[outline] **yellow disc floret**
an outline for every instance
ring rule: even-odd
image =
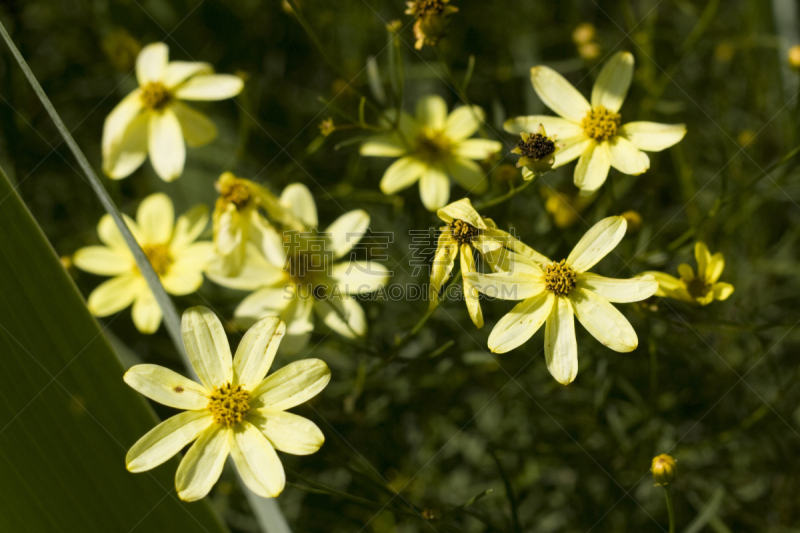
[[[218,186],[219,188],[220,196],[226,201],[235,205],[238,211],[247,207],[251,200],[251,192],[245,183],[241,180],[237,179],[220,181]]]
[[[443,161],[450,152],[452,147],[450,139],[441,131],[432,130],[424,128],[417,138],[416,143],[417,148],[416,153],[417,157],[422,160],[429,163],[434,163]]]
[[[244,417],[250,409],[250,394],[239,385],[234,387],[232,384],[228,383],[220,387],[215,387],[210,397],[207,408],[212,414],[216,423],[223,424],[230,427],[242,421]]]
[[[158,82],[149,82],[141,88],[141,100],[143,105],[148,108],[154,110],[162,110],[172,99],[172,95],[164,85]]]
[[[581,123],[585,134],[589,137],[597,141],[604,141],[616,136],[621,123],[621,115],[611,111],[599,104],[589,111]]]
[[[557,295],[566,296],[575,287],[576,283],[577,274],[572,267],[567,264],[565,259],[558,262],[553,262],[545,267],[545,288]]]
[[[147,245],[143,246],[143,250],[156,273],[160,275],[164,274],[173,261],[170,251],[169,246],[165,244],[158,244],[156,245]]]

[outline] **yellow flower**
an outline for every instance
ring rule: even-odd
[[[661,455],[654,457],[651,464],[651,472],[657,486],[665,486],[675,481],[676,473],[676,461],[672,456],[665,454],[661,454]]]
[[[665,273],[653,271],[643,273],[654,276],[659,284],[659,289],[655,296],[666,297],[676,299],[692,304],[705,306],[716,300],[722,301],[728,298],[733,292],[734,288],[731,284],[718,281],[724,269],[725,262],[721,253],[711,255],[705,243],[697,242],[695,246],[695,255],[697,263],[697,275],[689,264],[681,264],[678,268],[680,279],[674,277]]]
[[[196,291],[203,282],[203,269],[213,254],[213,245],[209,242],[195,242],[208,223],[207,207],[201,205],[194,207],[175,221],[173,204],[165,194],[158,193],[149,196],[139,205],[136,222],[126,217],[126,222],[137,241],[143,249],[167,292],[174,295],[185,295]],[[75,265],[82,270],[98,275],[113,277],[96,288],[89,296],[88,306],[93,315],[103,317],[120,311],[133,303],[132,316],[135,325],[140,332],[148,334],[155,332],[161,323],[162,312],[147,284],[122,236],[110,215],[104,215],[97,226],[98,235],[105,246],[90,246],[78,250],[73,257]]]
[[[374,137],[362,144],[360,151],[362,156],[400,157],[387,169],[380,183],[381,190],[386,194],[393,194],[410,186],[419,181],[422,202],[428,210],[434,211],[446,205],[450,196],[450,176],[469,192],[481,193],[486,191],[488,183],[485,173],[475,161],[484,159],[502,149],[500,142],[483,139],[470,139],[484,120],[484,112],[478,107],[462,106],[448,115],[446,102],[440,96],[428,96],[421,99],[416,105],[416,119],[405,113],[401,114],[397,131]]]
[[[537,260],[547,259],[506,232],[496,228],[494,222],[479,215],[472,206],[469,199],[465,198],[438,210],[437,214],[447,225],[441,228],[431,272],[430,287],[431,308],[435,305],[444,284],[449,278],[454,267],[456,259],[460,257],[462,273],[464,274],[463,291],[469,314],[474,324],[479,328],[483,326],[483,317],[478,295],[465,275],[476,272],[474,252],[479,253],[492,267],[498,267],[507,258],[504,254],[512,250],[522,253]]]
[[[221,271],[225,276],[236,276],[241,270],[245,256],[246,246],[253,229],[267,224],[258,212],[260,206],[273,220],[284,221],[286,217],[278,198],[263,187],[251,181],[237,177],[229,172],[224,172],[215,185],[220,195],[217,200],[213,214],[213,237],[216,253],[222,259],[220,263]]]
[[[564,261],[556,262],[549,259],[539,262],[518,254],[510,254],[506,272],[487,274],[470,273],[466,276],[477,290],[491,297],[512,300],[523,300],[498,322],[489,337],[488,344],[492,352],[505,353],[525,343],[541,326],[545,324],[545,355],[548,369],[555,379],[565,385],[573,381],[578,373],[577,351],[573,314],[593,336],[606,346],[618,352],[630,352],[638,346],[638,338],[630,323],[611,303],[626,303],[644,300],[656,292],[658,285],[652,275],[629,279],[613,279],[586,272],[616,247],[625,234],[627,222],[621,217],[610,217],[600,221],[587,232]]]
[[[634,58],[629,52],[621,52],[614,55],[602,69],[594,85],[590,104],[566,79],[549,67],[541,66],[531,68],[531,77],[534,89],[545,104],[562,118],[540,115],[514,118],[505,123],[505,131],[515,134],[531,131],[541,123],[551,135],[555,135],[565,146],[556,154],[555,169],[579,157],[574,174],[574,183],[587,195],[599,189],[605,181],[611,166],[626,174],[643,174],[649,167],[649,158],[643,151],[661,151],[679,142],[686,133],[685,124],[669,125],[647,122],[631,122],[623,125],[619,112],[632,80]]]
[[[300,416],[285,412],[317,395],[330,382],[330,369],[319,359],[298,360],[265,378],[285,330],[285,325],[274,317],[261,320],[245,333],[232,360],[228,341],[218,317],[205,307],[192,307],[184,313],[182,321],[182,338],[191,362],[200,379],[198,383],[161,366],[149,364],[135,365],[124,375],[127,384],[153,401],[185,411],[162,422],[136,442],[126,454],[127,470],[136,473],[149,470],[165,462],[194,441],[177,468],[175,482],[178,495],[184,501],[194,501],[206,496],[219,477],[227,457],[231,455],[244,482],[255,493],[267,499],[281,494],[285,484],[285,473],[276,450],[296,455],[306,455],[316,452],[324,442],[324,435],[314,423]]]
[[[104,125],[102,145],[104,172],[113,179],[122,179],[133,173],[145,160],[149,154],[156,173],[165,181],[173,181],[182,174],[185,160],[185,143],[192,147],[198,147],[212,141],[217,135],[217,129],[207,117],[181,102],[181,100],[221,100],[236,96],[243,89],[243,81],[238,76],[215,74],[210,64],[198,62],[168,61],[168,47],[161,42],[144,47],[136,59],[136,74],[139,87],[122,100],[107,117]]]
[[[284,209],[306,225],[302,228],[281,233],[266,224],[260,226],[258,237],[248,244],[243,268],[236,277],[225,276],[220,259],[213,261],[206,272],[209,278],[222,286],[251,292],[233,312],[237,322],[246,326],[266,316],[278,316],[287,323],[287,334],[281,350],[294,354],[306,345],[314,328],[312,312],[316,313],[327,327],[348,338],[360,337],[366,333],[367,325],[364,310],[353,296],[377,291],[388,280],[388,271],[384,265],[368,260],[348,260],[349,253],[360,240],[368,228],[370,216],[362,210],[351,211],[341,216],[323,232],[318,232],[317,210],[311,193],[302,184],[291,184],[283,191],[280,201]]]
[[[553,138],[548,137],[543,125],[539,124],[535,131],[528,133],[521,133],[521,139],[511,153],[521,155],[516,166],[523,169],[522,174],[524,180],[531,180],[552,170],[557,152],[561,147],[560,143],[556,143]]]

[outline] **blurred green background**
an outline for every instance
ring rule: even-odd
[[[547,112],[530,87],[529,68],[540,63],[554,67],[587,95],[605,57],[626,49],[637,58],[634,82],[622,111],[623,119],[687,124],[688,134],[675,148],[651,156],[651,170],[637,178],[613,171],[599,195],[567,228],[556,227],[545,203],[554,191],[573,196],[572,163],[484,214],[548,256],[565,255],[592,222],[635,209],[644,221],[594,271],[623,278],[653,268],[675,274],[679,262],[694,264],[692,249],[698,238],[726,257],[723,279],[737,288],[729,300],[698,309],[669,299],[620,306],[639,334],[640,347],[630,355],[611,352],[578,327],[580,371],[575,382],[564,388],[549,376],[542,353],[542,331],[523,347],[498,357],[488,353],[485,339],[510,302],[486,302],[484,329],[473,328],[462,302],[447,302],[398,354],[394,340],[408,332],[428,308],[423,301],[365,301],[371,328],[367,338],[354,344],[320,330],[302,357],[321,357],[333,368],[333,382],[317,399],[295,411],[316,421],[327,437],[321,451],[309,457],[282,456],[290,484],[278,501],[297,532],[531,531],[667,531],[664,497],[648,473],[651,457],[668,451],[678,459],[679,476],[674,488],[679,531],[800,531],[800,390],[797,386],[800,177],[797,157],[784,158],[800,143],[798,75],[787,66],[786,50],[800,40],[796,2],[777,0],[452,1],[459,8],[439,49],[414,50],[410,19],[401,0],[297,0],[304,19],[319,37],[323,56],[285,1],[6,0],[0,4],[0,17],[97,171],[103,119],[136,84],[132,69],[137,46],[164,40],[173,59],[209,61],[221,72],[239,73],[248,81],[239,99],[197,106],[214,119],[221,135],[210,147],[188,151],[186,172],[176,183],[164,184],[147,163],[126,181],[104,181],[122,210],[131,214],[144,195],[161,190],[173,197],[177,211],[216,199],[213,183],[225,169],[278,191],[295,180],[309,185],[316,198],[323,227],[348,209],[367,209],[375,232],[395,232],[389,255],[395,283],[426,283],[426,268],[412,276],[409,232],[441,225],[421,204],[416,186],[393,198],[381,195],[377,185],[388,162],[358,157],[356,142],[367,133],[349,129],[321,139],[317,124],[330,116],[339,125],[358,113],[360,94],[368,96],[367,121],[377,122],[373,109],[391,105],[390,57],[399,52],[404,61],[406,109],[421,95],[437,92],[453,106],[462,102],[447,71],[460,83],[475,59],[467,98],[487,111],[487,133],[512,148],[517,140],[501,131],[506,117]],[[59,255],[96,242],[95,225],[104,211],[5,47],[0,65],[0,161]],[[164,327],[154,336],[140,335],[126,315],[109,326],[111,340],[127,363],[141,360],[181,369]],[[256,532],[257,525],[232,473],[227,471],[209,498],[233,532]],[[242,295],[206,282],[199,294],[177,299],[179,310],[209,301],[228,318]],[[576,45],[572,31],[587,21],[597,30],[590,49]],[[100,278],[70,270],[85,296]],[[509,190],[494,169],[488,199]],[[397,19],[405,26],[394,45],[384,26]],[[161,418],[173,412],[158,405]],[[453,201],[465,192],[454,187]]]

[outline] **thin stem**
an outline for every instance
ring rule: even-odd
[[[196,378],[196,374],[182,344],[180,318],[176,310],[147,257],[124,221],[122,215],[71,134],[8,33],[4,26],[0,21],[0,34],[12,53],[36,94],[73,154],[91,186],[104,208],[112,218],[132,253],[138,268],[147,282],[149,288],[153,293],[162,312],[166,328],[188,372]]]
[[[506,193],[502,195],[484,202],[479,202],[474,205],[475,210],[482,210],[499,204],[511,198],[531,185],[536,180],[532,179],[527,181],[518,187],[511,186],[510,190]]]
[[[669,533],[675,533],[676,529],[676,522],[675,518],[674,505],[670,486],[668,485],[663,487],[665,495],[669,519]]]

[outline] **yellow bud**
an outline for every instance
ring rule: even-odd
[[[621,216],[627,221],[628,227],[628,231],[633,232],[637,232],[641,227],[643,221],[642,217],[638,212],[633,210],[625,211]]]
[[[595,40],[596,36],[596,30],[593,24],[589,23],[582,23],[575,28],[572,34],[573,41],[579,45],[587,44]]]
[[[319,124],[319,128],[322,135],[326,137],[333,133],[336,129],[332,117],[324,120]]]
[[[800,45],[795,45],[790,48],[788,54],[788,61],[790,66],[794,69],[800,71]]]
[[[658,485],[664,486],[674,482],[676,475],[676,462],[674,458],[666,454],[662,454],[652,459],[651,472],[656,483]]]
[[[583,44],[578,47],[579,54],[584,60],[591,61],[598,58],[601,54],[602,50],[599,44],[594,42]]]

